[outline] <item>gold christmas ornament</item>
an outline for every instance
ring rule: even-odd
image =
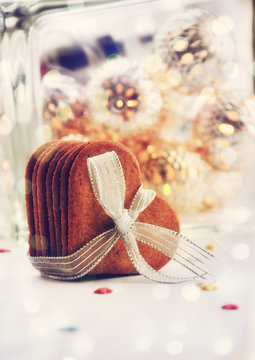
[[[202,159],[200,155],[189,151],[184,145],[165,143],[159,151],[154,147],[147,147],[147,159],[144,155],[145,162],[140,160],[140,165],[145,178],[145,182],[156,190],[171,203],[171,204],[179,213],[194,212],[199,211],[203,209],[203,201],[206,194],[208,178],[210,174],[211,167]]]
[[[44,121],[50,123],[52,131],[52,137],[61,138],[73,134],[86,133],[90,122],[88,110],[88,104],[82,95],[84,92],[83,87],[76,82],[76,80],[70,77],[62,75],[55,71],[51,71],[45,75],[43,83],[44,87],[44,92],[43,117]]]
[[[223,93],[219,93],[216,101],[211,104],[205,104],[194,120],[193,125],[193,131],[194,137],[200,141],[204,156],[209,163],[215,168],[219,170],[238,170],[243,169],[251,165],[254,160],[255,142],[255,122],[254,113],[251,106],[255,102],[253,98],[243,96],[236,92],[227,92]]]
[[[125,58],[117,58],[106,62],[103,66],[96,71],[88,85],[86,93],[89,100],[91,116],[95,124],[104,124],[108,127],[115,129],[123,133],[139,130],[144,130],[148,129],[152,126],[157,126],[159,113],[162,103],[161,95],[154,83],[150,80],[148,75],[135,63]]]
[[[235,48],[231,33],[231,28],[227,22],[220,18],[215,18],[212,14],[205,10],[199,9],[185,9],[185,11],[180,12],[172,16],[162,28],[155,36],[155,51],[165,65],[165,73],[169,81],[169,86],[178,89],[181,93],[195,94],[199,93],[204,87],[219,85],[225,80],[224,69],[225,65],[234,59]],[[159,68],[161,72],[162,66]]]

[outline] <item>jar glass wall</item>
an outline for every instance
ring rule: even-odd
[[[176,4],[163,0],[127,1],[90,2],[72,1],[33,1],[18,5],[10,4],[2,5],[3,25],[1,48],[1,77],[4,111],[0,122],[9,140],[9,157],[13,173],[14,223],[17,230],[26,230],[24,198],[24,170],[29,157],[35,148],[44,142],[56,138],[87,141],[100,140],[118,141],[131,148],[140,163],[145,187],[152,187],[168,200],[177,211],[184,224],[228,226],[250,226],[253,212],[254,191],[252,185],[254,177],[254,168],[252,160],[254,151],[254,100],[251,91],[252,75],[247,71],[250,52],[247,39],[246,49],[240,53],[240,47],[235,30],[235,15],[241,6],[245,19],[250,5],[248,1],[230,10],[230,1],[223,5],[218,2],[201,2],[183,1]]]

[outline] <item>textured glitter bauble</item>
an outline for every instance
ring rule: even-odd
[[[51,71],[45,75],[43,83],[44,89],[43,119],[50,124],[52,131],[52,137],[61,138],[70,134],[86,133],[90,122],[87,103],[82,94],[84,93],[83,87],[77,83],[75,79],[61,74],[56,71]]]
[[[186,10],[176,14],[171,17],[155,36],[155,51],[166,67],[165,72],[166,76],[171,80],[170,86],[175,86],[180,91],[184,93],[198,93],[205,87],[222,83],[225,79],[224,70],[225,65],[234,59],[235,48],[230,29],[226,23],[205,10],[197,9]]]
[[[105,126],[117,129],[122,132],[129,132],[133,130],[146,130],[152,126],[156,126],[159,120],[158,117],[162,102],[161,96],[159,91],[155,85],[149,78],[147,74],[133,62],[125,58],[119,58],[108,61],[94,73],[89,84],[86,91],[89,101],[91,114],[95,124],[105,124]]]
[[[239,170],[248,167],[254,162],[255,142],[255,123],[254,112],[250,106],[254,100],[250,97],[241,96],[238,92],[227,92],[218,94],[215,103],[209,104],[205,104],[194,120],[193,125],[193,131],[194,135],[201,143],[201,147],[203,150],[203,154],[207,161],[215,168],[221,170]]]
[[[148,186],[153,188],[166,198],[177,211],[181,213],[200,211],[203,207],[203,200],[206,194],[208,177],[210,175],[211,167],[202,159],[200,155],[189,151],[183,145],[165,144],[161,150],[156,150],[156,148],[148,149],[148,155],[144,162],[140,160],[140,164],[145,181]]]

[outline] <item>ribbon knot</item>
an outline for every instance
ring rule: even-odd
[[[126,209],[124,209],[122,214],[120,218],[114,219],[113,220],[115,224],[117,231],[121,237],[126,237],[127,235],[130,231],[134,223],[134,219],[130,216],[128,210]]]
[[[186,282],[198,277],[204,278],[208,273],[204,265],[214,259],[214,255],[208,252],[182,235],[168,229],[154,225],[135,221],[140,213],[146,209],[155,197],[155,191],[151,190],[144,190],[141,186],[138,190],[129,209],[124,209],[125,193],[125,179],[120,161],[116,153],[112,151],[88,159],[87,164],[91,184],[95,197],[105,211],[107,215],[111,217],[115,223],[115,227],[99,235],[91,240],[85,245],[73,254],[61,257],[30,257],[32,264],[45,276],[57,279],[66,280],[70,280],[79,278],[90,272],[109,252],[120,238],[122,237],[127,253],[131,261],[138,272],[148,278],[155,281],[165,283],[175,283]],[[142,256],[137,245],[137,241],[143,242],[171,258],[180,268],[185,270],[184,276],[170,276],[163,273],[152,268]]]

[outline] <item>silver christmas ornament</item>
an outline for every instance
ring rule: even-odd
[[[92,117],[95,124],[102,124],[107,127],[112,128],[124,133],[139,129],[144,130],[156,125],[158,121],[158,117],[162,104],[161,94],[155,84],[151,81],[146,73],[135,63],[126,58],[119,58],[108,61],[97,71],[95,71],[87,87],[86,91]]]
[[[187,9],[176,14],[171,17],[155,36],[155,51],[165,65],[165,71],[168,75],[174,71],[175,86],[180,92],[192,94],[197,94],[205,87],[222,83],[225,78],[224,71],[224,67],[229,61],[233,61],[235,50],[234,43],[231,34],[231,28],[228,23],[220,17],[216,18],[212,14],[205,10],[199,9]]]
[[[193,125],[193,129],[194,137],[198,139],[201,143],[204,155],[209,163],[215,168],[219,170],[240,170],[248,167],[254,162],[255,140],[255,123],[254,112],[252,109],[252,103],[255,109],[255,100],[251,97],[246,97],[239,94],[239,92],[227,92],[218,94],[216,101],[210,104],[205,104],[194,120]]]

